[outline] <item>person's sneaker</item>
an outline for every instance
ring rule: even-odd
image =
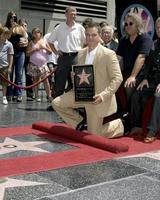
[[[17,96],[13,96],[12,99],[13,102],[17,101]]]
[[[37,102],[41,102],[41,98],[39,97],[37,97],[36,100]]]
[[[33,97],[27,96],[26,101],[33,101]]]
[[[18,96],[17,98],[17,102],[22,102],[22,96]]]
[[[12,96],[7,96],[6,99],[7,97],[7,101],[10,101],[8,102],[12,101]]]
[[[6,96],[3,96],[3,101],[2,101],[4,105],[8,105],[8,102]]]

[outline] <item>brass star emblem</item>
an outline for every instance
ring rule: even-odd
[[[79,85],[80,85],[84,82],[88,84],[89,86],[90,83],[88,79],[89,76],[91,76],[91,74],[87,74],[83,68],[82,73],[77,75],[80,79]]]

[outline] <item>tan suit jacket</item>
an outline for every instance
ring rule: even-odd
[[[95,106],[96,111],[98,116],[101,117],[109,116],[117,111],[117,105],[116,101],[115,94],[121,83],[123,79],[122,76],[118,60],[116,55],[115,52],[99,44],[97,48],[97,49],[93,64],[94,66],[95,86],[95,91],[96,95],[101,95],[103,102],[98,105]],[[88,48],[87,47],[79,51],[78,58],[78,64],[84,64],[85,62],[86,57]]]
[[[76,128],[78,124],[82,121],[82,117],[79,113],[74,110],[74,108],[84,106],[86,111],[87,121],[87,130],[94,134],[102,135],[108,138],[118,137],[123,135],[124,129],[121,119],[117,119],[103,125],[103,118],[112,114],[116,112],[117,108],[116,98],[115,97],[115,93],[120,85],[122,81],[122,77],[119,64],[115,52],[111,50],[106,48],[99,44],[96,50],[96,54],[93,63],[94,67],[95,85],[95,89],[96,95],[100,95],[103,101],[97,105],[91,103],[75,102],[74,97],[74,91],[72,90],[58,97],[53,100],[52,105],[56,111],[69,126]],[[84,65],[85,63],[88,47],[80,51],[78,55],[78,65]]]

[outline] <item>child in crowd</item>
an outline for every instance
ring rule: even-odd
[[[32,41],[30,41],[30,42],[27,49],[27,53],[30,57],[29,64],[27,70],[27,74],[31,76],[33,80],[33,84],[41,79],[42,79],[50,73],[50,71],[47,65],[48,58],[48,54],[51,54],[52,52],[52,51],[47,41],[42,38],[42,34],[39,28],[33,28],[32,33]],[[51,95],[50,85],[48,79],[48,77],[44,82],[45,92],[46,90],[47,97],[49,100],[50,101],[52,100]],[[41,100],[38,94],[38,86],[36,86],[35,89],[35,93],[36,101],[38,102],[42,101]]]
[[[6,27],[0,27],[0,74],[1,74],[6,78],[8,79],[8,75],[10,74],[12,69],[13,59],[14,52],[12,43],[8,41],[9,35],[10,37],[10,32],[8,28]],[[3,99],[2,101],[4,105],[7,105],[8,103],[6,96],[7,88],[7,82],[5,81],[0,77],[0,80],[2,85]]]

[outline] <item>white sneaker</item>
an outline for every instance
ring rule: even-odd
[[[39,97],[37,97],[36,100],[37,102],[41,102],[41,98]]]
[[[3,96],[3,100],[2,101],[4,105],[8,105],[8,102],[6,96]]]

